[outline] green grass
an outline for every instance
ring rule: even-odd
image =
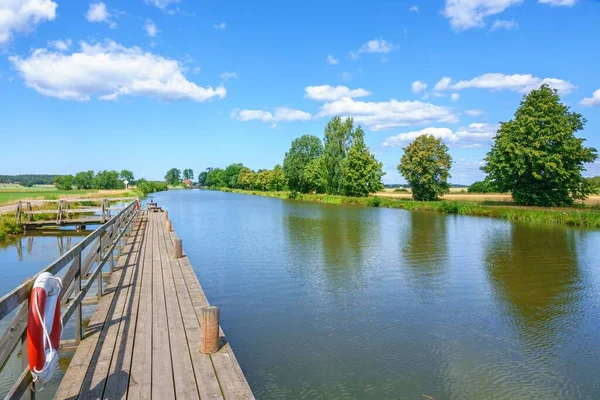
[[[403,209],[407,210],[430,211],[452,214],[479,216],[539,223],[545,223],[594,228],[600,228],[600,211],[596,207],[588,208],[559,208],[535,209],[519,206],[511,206],[507,205],[495,206],[484,205],[478,202],[462,201],[437,201],[421,202],[412,200],[383,197],[351,197],[334,195],[312,194],[299,194],[291,195],[287,192],[272,192],[248,191],[233,189],[222,189],[223,191],[287,199],[293,198],[293,200],[323,203],[328,204],[346,204]]]
[[[0,188],[0,205],[10,204],[22,199],[42,199],[51,200],[56,199],[60,196],[65,195],[73,195],[97,192],[96,190],[80,190],[60,191],[55,189],[53,190],[14,190],[10,191]]]

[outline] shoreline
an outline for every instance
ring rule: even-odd
[[[382,196],[352,197],[337,195],[315,194],[297,194],[295,198],[290,198],[290,192],[264,192],[260,191],[222,188],[215,188],[210,190],[291,200],[329,204],[342,204],[401,209],[412,211],[429,211],[450,214],[496,218],[514,221],[520,221],[590,228],[600,228],[600,212],[591,209],[569,208],[549,208],[545,209],[506,205],[490,206],[472,201],[444,200],[419,202],[419,201]]]

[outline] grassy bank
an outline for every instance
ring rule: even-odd
[[[412,200],[382,197],[350,197],[334,195],[310,194],[291,194],[287,192],[272,192],[250,191],[234,189],[221,189],[222,191],[271,197],[329,204],[345,204],[404,209],[408,210],[431,211],[452,214],[480,216],[538,223],[547,223],[595,228],[600,228],[600,211],[588,208],[563,208],[533,209],[517,206],[489,206],[477,202],[461,201],[443,201],[421,202]]]
[[[15,204],[20,200],[53,200],[72,197],[83,198],[114,197],[135,197],[139,194],[132,190],[75,190],[63,191],[57,190],[52,186],[40,186],[31,188],[11,187],[4,185],[0,188],[0,206]]]

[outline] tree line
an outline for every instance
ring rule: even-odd
[[[360,126],[355,127],[352,117],[344,120],[335,116],[325,127],[323,141],[314,135],[304,135],[292,141],[289,151],[285,155],[282,167],[279,163],[272,169],[254,171],[240,163],[232,164],[225,169],[215,168],[199,175],[199,184],[215,188],[225,188],[270,191],[289,190],[293,193],[322,193],[352,196],[365,196],[383,189],[381,180],[384,175],[381,162],[377,161],[364,142],[364,132]]]
[[[92,170],[78,172],[74,175],[59,175],[55,177],[54,184],[58,190],[71,190],[75,187],[80,190],[93,189],[103,190],[118,189],[124,189],[125,187],[124,181],[127,180],[132,186],[135,182],[134,179],[134,175],[132,171],[124,169],[120,172],[113,170],[103,170],[96,173]]]
[[[165,182],[169,185],[173,186],[177,186],[182,184],[183,180],[188,180],[192,181],[194,178],[194,174],[193,169],[189,168],[183,170],[183,174],[180,169],[175,168],[171,168],[165,175]]]
[[[55,179],[56,175],[42,174],[21,174],[19,175],[0,175],[0,183],[17,184],[22,185],[20,186],[30,187],[34,185],[49,185],[53,184]]]

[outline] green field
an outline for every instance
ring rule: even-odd
[[[28,188],[18,187],[11,188],[6,185],[0,185],[0,205],[4,205],[11,204],[19,200],[26,199],[55,199],[59,196],[66,195],[73,195],[97,192],[97,190],[80,190],[60,191],[52,186],[45,186]]]

